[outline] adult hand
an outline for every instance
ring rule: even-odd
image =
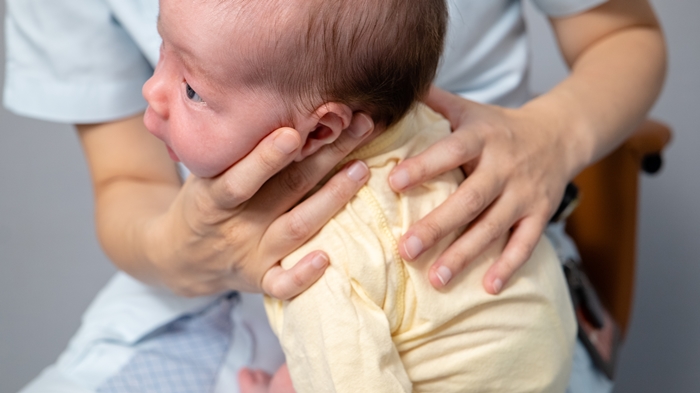
[[[443,287],[471,261],[480,254],[495,240],[510,231],[510,239],[501,255],[488,270],[483,280],[484,288],[491,293],[498,293],[511,276],[530,256],[549,219],[559,204],[566,184],[575,170],[568,160],[555,124],[551,124],[523,109],[508,109],[475,103],[433,87],[425,101],[430,107],[444,115],[452,125],[454,132],[419,155],[406,160],[396,167],[390,176],[390,184],[395,191],[403,191],[447,171],[461,166],[467,177],[455,193],[431,213],[413,225],[400,239],[399,248],[403,259],[412,260],[449,233],[468,224],[466,231],[433,263],[428,278],[435,288]]]
[[[320,277],[328,263],[328,257],[320,251],[308,255],[292,268],[286,271],[279,264],[279,260],[301,245],[319,229],[352,197],[368,178],[368,168],[361,162],[350,163],[318,191],[299,205],[294,205],[313,187],[371,131],[373,123],[366,114],[356,114],[348,130],[333,144],[327,146],[312,157],[283,169],[291,160],[294,152],[300,147],[300,139],[295,130],[287,128],[279,129],[260,143],[255,150],[221,175],[211,179],[189,177],[167,215],[153,223],[153,233],[158,242],[166,241],[167,247],[156,247],[161,253],[152,259],[160,264],[168,286],[188,295],[193,295],[228,289],[236,289],[251,292],[263,291],[276,298],[287,299],[300,293]]]
[[[429,105],[447,117],[456,132],[422,154],[397,166],[389,179],[393,189],[400,191],[420,183],[440,173],[462,165],[468,177],[455,194],[433,212],[410,228],[399,242],[403,258],[412,259],[448,233],[468,223],[467,231],[441,255],[431,268],[429,281],[437,288],[442,287],[493,240],[510,231],[510,238],[502,254],[486,273],[482,283],[488,292],[497,293],[512,275],[529,257],[549,218],[559,204],[566,183],[587,165],[603,157],[621,143],[645,115],[660,92],[664,77],[666,60],[663,35],[649,0],[611,0],[580,14],[549,19],[563,56],[570,68],[570,75],[549,91],[518,109],[508,109],[476,104],[436,89],[432,90],[427,100]]]
[[[276,298],[288,299],[303,291],[320,277],[328,263],[328,257],[320,252],[310,253],[289,271],[279,267],[279,260],[301,245],[319,229],[352,197],[368,178],[368,169],[363,162],[352,162],[334,176],[317,192],[300,204],[295,204],[371,132],[373,123],[367,114],[357,113],[346,131],[333,143],[301,162],[289,164],[300,147],[301,139],[295,129],[280,128],[263,140],[253,151],[222,174],[214,178],[205,179],[192,176],[181,186],[162,143],[148,133],[139,117],[103,124],[78,126],[95,186],[98,234],[104,249],[117,266],[142,281],[166,286],[176,293],[187,296],[206,295],[233,289],[254,292],[263,291]]]

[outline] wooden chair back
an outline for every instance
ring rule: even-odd
[[[603,304],[607,307],[624,334],[628,326],[632,304],[635,276],[638,174],[642,170],[651,173],[657,172],[661,165],[661,152],[671,138],[670,128],[656,121],[648,120],[621,146],[605,158],[583,171],[573,182],[579,187],[580,203],[567,220],[567,231],[574,239],[581,254],[583,268],[596,288]]]

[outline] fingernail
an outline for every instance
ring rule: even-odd
[[[321,253],[320,253],[313,257],[311,261],[312,266],[315,268],[320,270],[326,266],[328,262],[328,259],[325,254]]]
[[[495,293],[499,293],[501,290],[503,285],[502,280],[497,278],[497,279],[494,280],[492,285]]]
[[[368,167],[364,162],[360,161],[356,161],[347,169],[347,173],[348,177],[357,182],[358,182],[365,178],[368,172]]]
[[[299,139],[293,131],[286,130],[276,137],[274,141],[274,145],[282,152],[285,154],[289,154],[293,152],[298,148],[299,144]]]
[[[389,181],[392,187],[396,190],[401,190],[407,187],[409,183],[409,176],[406,170],[401,169],[396,171],[390,176]]]
[[[414,259],[421,253],[423,249],[423,245],[421,240],[415,236],[410,236],[404,243],[404,250],[410,259]]]
[[[356,121],[353,127],[350,127],[349,130],[352,136],[356,138],[360,138],[364,136],[370,132],[373,128],[373,123],[370,117],[364,114],[360,114],[355,121]]]
[[[452,277],[452,273],[448,268],[444,266],[441,266],[437,268],[436,274],[438,278],[444,287],[450,281]]]

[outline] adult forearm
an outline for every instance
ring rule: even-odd
[[[95,211],[98,236],[103,249],[116,266],[141,280],[153,283],[157,281],[157,275],[149,256],[154,253],[147,248],[154,246],[146,243],[150,237],[145,236],[151,222],[164,215],[176,196],[181,184],[174,163],[170,160],[161,143],[147,132],[143,126],[140,114],[123,120],[98,124],[78,125],[77,128],[90,170],[95,198]]]
[[[573,177],[584,168],[607,154],[622,142],[645,116],[661,90],[666,68],[665,46],[661,31],[656,27],[639,27],[635,26],[619,30],[600,39],[582,51],[572,62],[571,75],[547,93],[533,100],[523,108],[549,121],[554,126],[550,128],[560,141],[562,147],[566,152],[568,173]]]
[[[162,220],[169,207],[179,191],[179,185],[174,184],[151,182],[127,178],[125,179],[116,179],[99,187],[96,196],[96,221],[98,236],[103,249],[113,263],[120,269],[140,280],[152,284],[162,284],[161,278],[162,270],[155,268],[153,254],[162,254],[165,250],[159,252],[154,248],[167,246],[157,241],[151,232],[155,221]]]

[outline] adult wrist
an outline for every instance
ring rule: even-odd
[[[575,98],[562,89],[552,91],[529,102],[521,108],[528,113],[541,124],[541,131],[546,133],[552,144],[552,148],[557,149],[561,152],[562,166],[567,180],[571,180],[590,164],[595,159],[596,131],[580,110]]]
[[[165,230],[168,226],[165,215],[145,220],[136,227],[133,233],[133,243],[135,252],[133,259],[129,261],[129,267],[126,272],[138,280],[150,285],[169,287],[164,276],[164,267],[166,263],[172,263],[172,257],[174,254],[174,242],[168,241],[167,234]]]

